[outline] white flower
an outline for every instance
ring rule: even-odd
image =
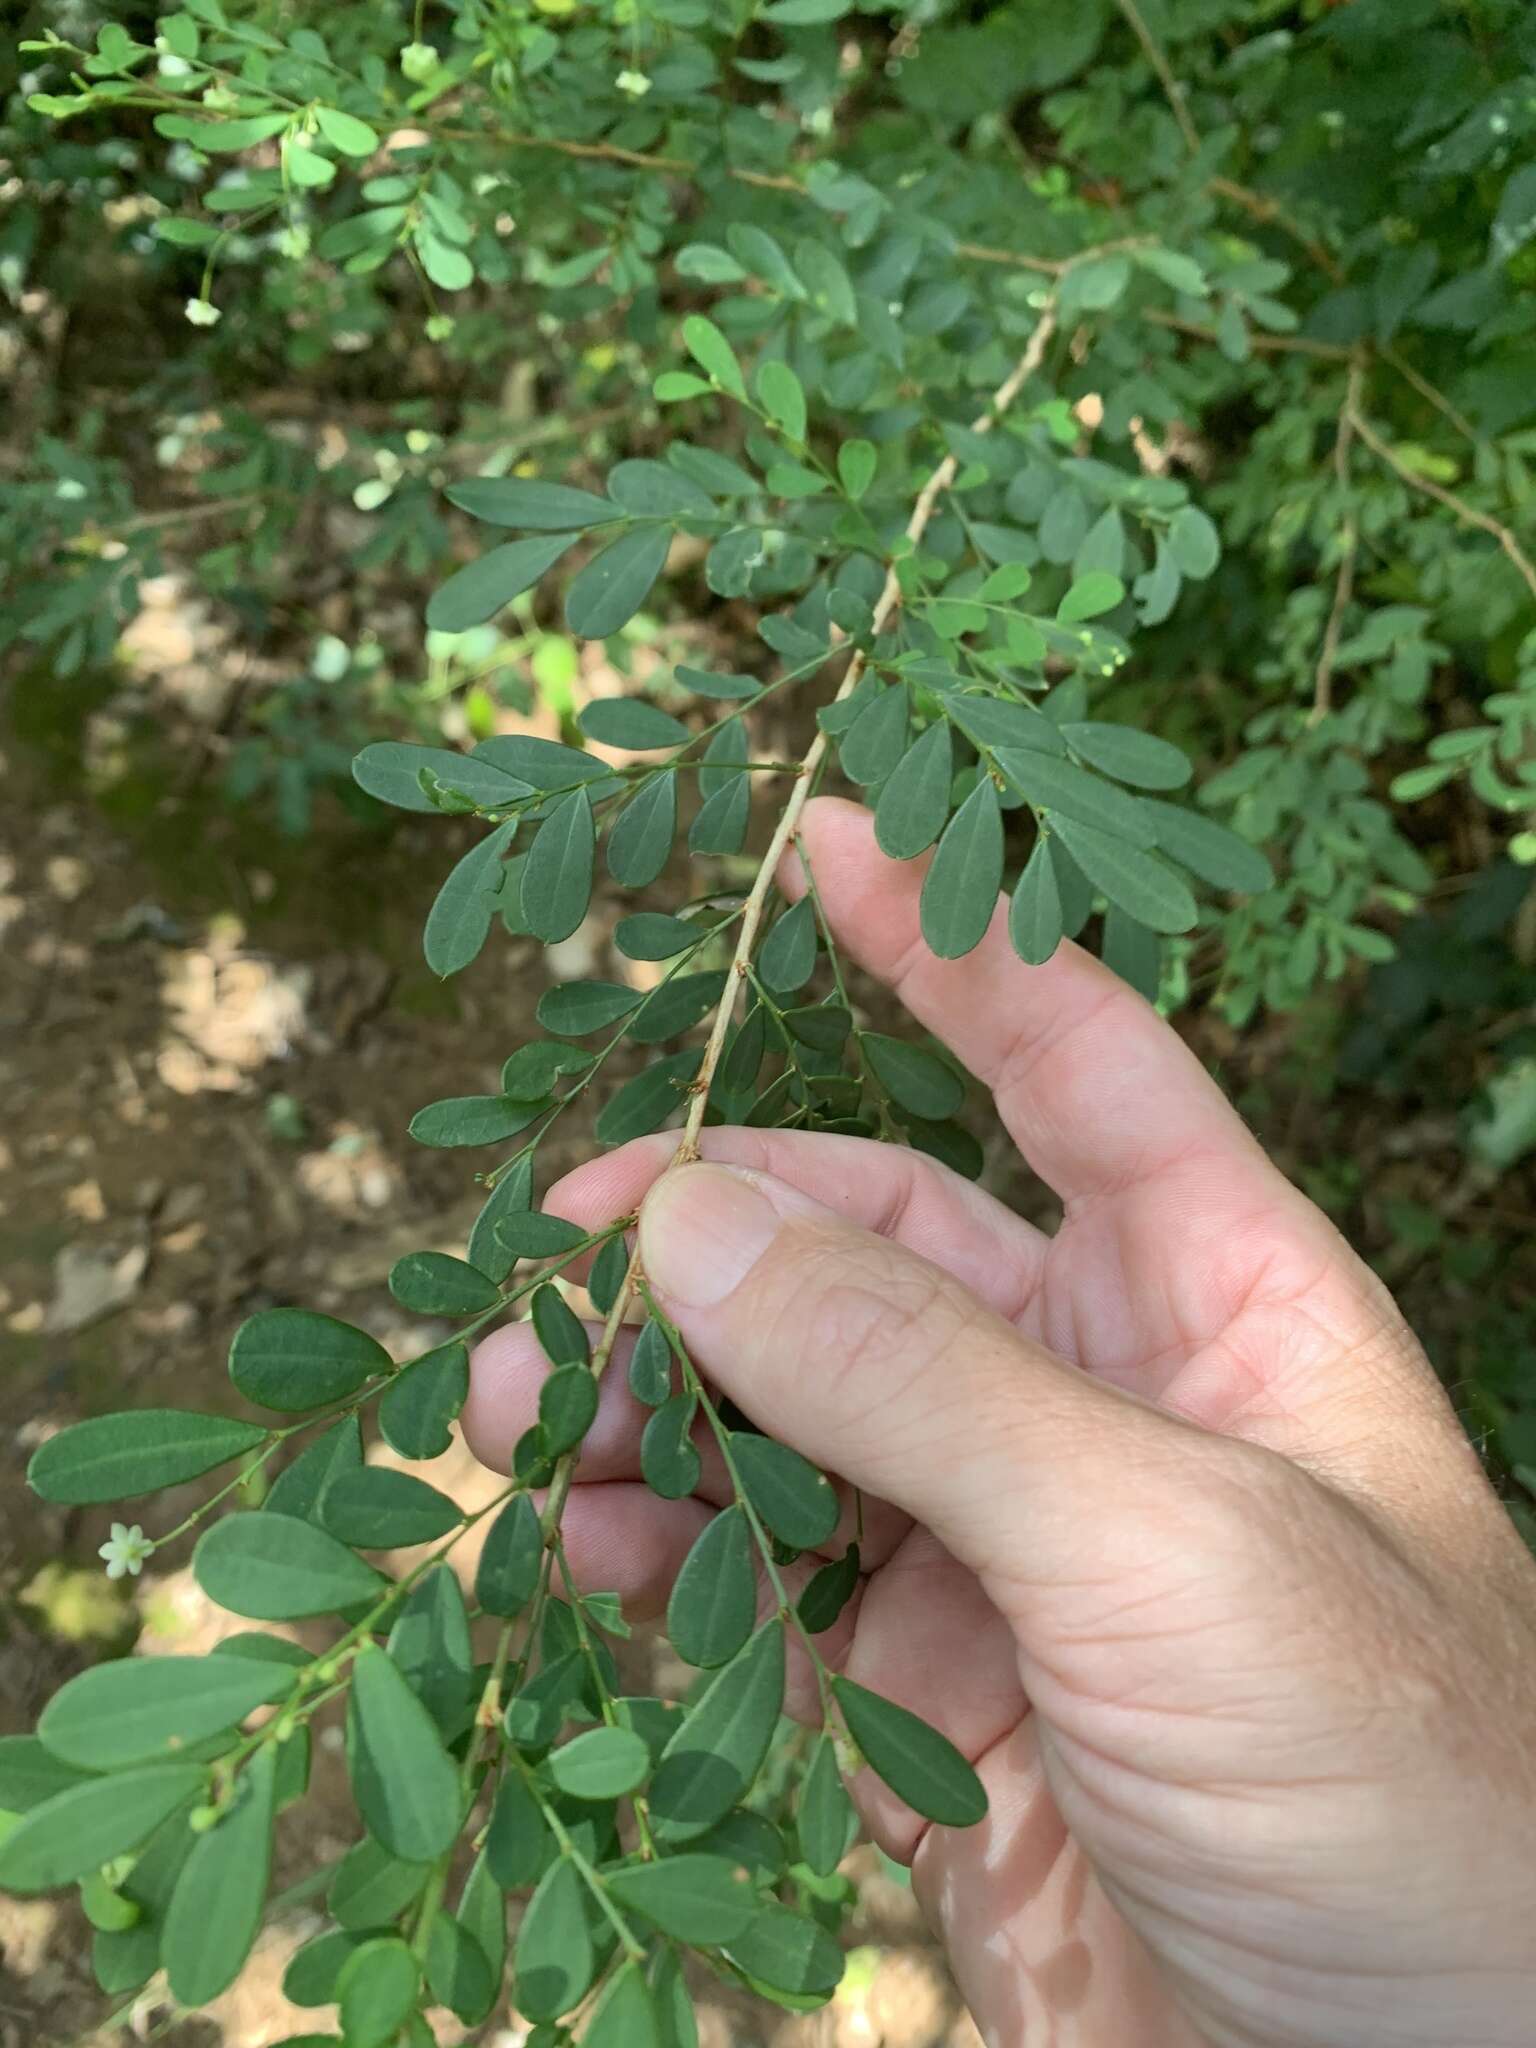
[[[642,97],[652,89],[652,80],[643,73],[627,69],[616,76],[615,84],[619,90],[635,98]]]
[[[221,310],[202,297],[187,300],[185,307],[185,318],[195,326],[211,328],[216,325],[222,317]]]
[[[156,1544],[146,1537],[140,1525],[127,1526],[114,1521],[108,1541],[99,1547],[98,1555],[106,1561],[106,1572],[109,1579],[115,1580],[127,1575],[138,1576],[146,1559],[153,1553]]]

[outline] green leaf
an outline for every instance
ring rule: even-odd
[[[89,1781],[94,1771],[81,1772],[59,1760],[36,1735],[0,1736],[0,1813],[22,1814],[62,1792]]]
[[[354,759],[351,772],[357,785],[380,802],[418,814],[438,814],[439,807],[423,784],[422,777],[461,792],[483,809],[503,808],[533,794],[533,785],[489,760],[448,750],[398,742],[380,742],[364,748]]]
[[[400,1607],[388,1640],[388,1653],[417,1697],[424,1703],[447,1743],[459,1739],[468,1725],[476,1692],[468,1611],[456,1576],[449,1566],[437,1564],[421,1578]]]
[[[340,1974],[350,1956],[360,1948],[368,1937],[361,1931],[333,1930],[307,1942],[294,1954],[285,1971],[282,1983],[283,1994],[291,2003],[304,2007],[322,2006],[334,2002]]]
[[[607,498],[565,485],[515,478],[475,478],[448,485],[445,493],[450,502],[482,522],[503,527],[566,533],[616,521],[622,514]]]
[[[950,1826],[971,1826],[987,1813],[987,1795],[974,1770],[949,1740],[915,1714],[837,1674],[831,1684],[850,1733],[871,1768],[902,1799],[924,1818]]]
[[[843,1975],[844,1957],[833,1937],[815,1921],[773,1901],[767,1902],[742,1935],[729,1944],[729,1958],[756,1983],[797,1997],[821,2000],[835,1990]]]
[[[517,2010],[529,2020],[553,2020],[572,2009],[590,1989],[598,1967],[588,1916],[588,1902],[583,1883],[574,1865],[563,1856],[550,1867],[539,1884],[520,1923],[514,1957],[514,2001]]]
[[[709,797],[696,815],[689,834],[689,852],[694,855],[727,855],[739,852],[745,837],[750,815],[750,795],[747,778],[742,775]]]
[[[671,542],[670,528],[662,525],[642,525],[623,533],[580,571],[567,592],[565,615],[570,631],[582,638],[603,639],[617,632],[638,611],[664,567]]]
[[[1010,910],[1009,931],[1014,950],[1023,961],[1032,966],[1044,965],[1055,953],[1064,935],[1060,895],[1047,841],[1038,838],[1014,892]]]
[[[650,1800],[656,1837],[663,1842],[684,1841],[703,1832],[743,1799],[755,1780],[765,1758],[783,1705],[785,1670],[783,1629],[776,1616],[762,1627],[735,1660],[716,1675],[669,1742],[651,1785]]]
[[[619,1145],[656,1130],[683,1104],[687,1089],[701,1063],[702,1051],[692,1049],[655,1062],[626,1084],[605,1103],[595,1122],[595,1134],[600,1144]]]
[[[423,1145],[444,1148],[498,1143],[516,1134],[543,1114],[545,1105],[520,1101],[498,1094],[443,1099],[418,1111],[408,1126],[409,1135]]]
[[[1176,292],[1190,297],[1205,298],[1209,296],[1209,287],[1204,270],[1199,263],[1185,254],[1161,247],[1138,247],[1128,252],[1137,265],[1158,278]]]
[[[1031,805],[1052,814],[1053,824],[1063,819],[1073,819],[1119,838],[1132,847],[1150,849],[1154,834],[1145,803],[1071,763],[1021,749],[999,748],[994,756],[1001,770]]]
[[[27,1473],[28,1483],[42,1498],[63,1505],[101,1504],[136,1498],[197,1477],[265,1443],[268,1431],[258,1424],[175,1409],[146,1409],[99,1417],[65,1428],[46,1440],[32,1456]]]
[[[519,1772],[514,1768],[506,1770],[498,1787],[486,1836],[486,1856],[493,1876],[502,1890],[517,1890],[537,1882],[554,1851],[554,1839],[536,1798]]]
[[[377,1573],[332,1536],[311,1523],[269,1510],[234,1513],[206,1529],[193,1554],[193,1575],[210,1600],[234,1613],[256,1620],[292,1620],[346,1609],[377,1597],[383,1583]]]
[[[941,721],[929,727],[905,753],[882,787],[875,811],[876,841],[888,858],[906,860],[925,852],[940,836],[948,819],[953,771],[949,726]]]
[[[607,863],[611,876],[624,887],[644,888],[661,876],[671,853],[677,825],[677,778],[669,772],[646,781],[625,806],[611,829],[607,843]]]
[[[715,284],[740,282],[749,274],[727,251],[713,244],[691,243],[678,250],[675,259],[676,269],[680,275]]]
[[[506,1902],[491,1870],[489,1856],[483,1852],[472,1868],[461,1896],[457,1916],[459,1924],[479,1948],[488,1965],[492,1986],[492,2003],[500,1990],[507,1952],[507,1913]]]
[[[698,1484],[701,1467],[699,1454],[690,1437],[696,1404],[692,1393],[684,1392],[667,1399],[648,1420],[641,1438],[641,1471],[646,1484],[663,1499],[683,1499],[692,1493]]]
[[[589,793],[580,787],[558,802],[540,827],[524,866],[521,893],[522,914],[532,935],[548,945],[569,937],[585,918],[592,891],[595,842],[595,823]]]
[[[1156,935],[1111,904],[1105,918],[1102,952],[1103,963],[1150,1002],[1156,1002],[1160,984],[1160,945]]]
[[[671,958],[701,942],[708,934],[708,927],[693,921],[653,912],[641,912],[621,919],[615,929],[615,943],[622,954],[632,960],[657,961]]]
[[[1174,561],[1183,575],[1193,580],[1205,580],[1213,574],[1221,559],[1221,545],[1219,532],[1207,514],[1194,505],[1186,505],[1175,514],[1168,531],[1168,542]]]
[[[307,1445],[298,1457],[275,1480],[262,1507],[268,1513],[313,1521],[320,1496],[333,1477],[342,1471],[358,1468],[362,1463],[361,1431],[356,1415],[344,1417]]]
[[[755,380],[758,397],[772,421],[779,425],[790,440],[803,444],[806,438],[807,416],[805,392],[798,376],[787,363],[775,358],[767,358],[759,366]]]
[[[602,1873],[606,1887],[623,1910],[641,1915],[663,1934],[692,1945],[716,1946],[732,1941],[744,1931],[760,1908],[752,1886],[722,1857],[700,1854],[683,1854],[644,1864],[630,1864]]]
[[[673,1363],[671,1348],[664,1331],[653,1319],[643,1325],[635,1344],[628,1371],[630,1391],[645,1405],[654,1409],[663,1406],[671,1396]]]
[[[642,1786],[650,1770],[650,1753],[642,1737],[627,1728],[612,1726],[592,1729],[550,1752],[544,1768],[559,1792],[580,1801],[601,1801],[623,1798]]]
[[[518,1615],[531,1599],[538,1583],[544,1545],[538,1514],[527,1494],[518,1494],[500,1512],[490,1529],[478,1564],[475,1585],[475,1599],[486,1612],[508,1620]]]
[[[430,631],[461,633],[483,624],[537,582],[574,544],[574,537],[564,533],[503,543],[460,570],[434,593],[427,604],[425,622]]]
[[[496,1305],[500,1297],[499,1288],[474,1266],[449,1254],[428,1250],[407,1253],[393,1265],[388,1280],[389,1290],[399,1304],[418,1314],[451,1316],[473,1315]]]
[[[363,1837],[343,1858],[330,1885],[327,1902],[330,1913],[344,1929],[365,1930],[392,1922],[421,1895],[430,1872],[430,1866],[403,1862],[370,1837]]]
[[[832,1627],[839,1618],[858,1587],[861,1563],[859,1545],[850,1544],[842,1557],[821,1567],[806,1585],[798,1604],[799,1620],[810,1634],[820,1634]]]
[[[662,2048],[659,2020],[652,1994],[639,1964],[629,1962],[613,1976],[599,2000],[582,2034],[583,2048]]]
[[[840,479],[848,496],[856,502],[862,499],[874,478],[878,465],[878,453],[873,443],[864,439],[856,439],[843,443],[839,448],[837,460]]]
[[[160,1950],[172,1994],[184,2007],[207,2005],[229,1987],[244,1966],[259,1929],[269,1876],[277,1781],[277,1749],[265,1745],[254,1752],[236,1782],[230,1806],[213,1828],[197,1838],[177,1880],[167,1912]]]
[[[737,1655],[752,1633],[757,1613],[757,1580],[753,1539],[744,1510],[738,1504],[723,1511],[708,1523],[694,1543],[677,1574],[667,1609],[667,1634],[677,1655],[695,1668],[712,1669],[725,1664]]]
[[[785,1012],[782,1021],[798,1041],[822,1052],[840,1052],[848,1037],[853,1022],[851,1013],[839,1004],[831,1001],[799,1008]]]
[[[370,1378],[393,1371],[393,1363],[382,1346],[361,1330],[316,1312],[298,1308],[277,1308],[248,1319],[236,1332],[229,1355],[230,1377],[246,1398],[262,1406],[294,1413],[329,1405],[356,1393]]]
[[[367,1465],[358,1470],[343,1473],[331,1482],[319,1503],[319,1516],[326,1531],[348,1546],[365,1549],[406,1547],[435,1540],[460,1524],[464,1516],[455,1502],[429,1484],[407,1472]]]
[[[367,157],[381,147],[378,135],[366,122],[351,114],[325,106],[316,106],[313,111],[319,131],[336,149],[348,156]]]
[[[796,242],[794,254],[795,268],[809,291],[814,304],[829,317],[841,325],[851,327],[858,324],[858,308],[852,284],[842,263],[830,247],[807,237]],[[779,7],[814,4],[814,0],[778,0]]]
[[[416,2007],[420,1977],[417,1959],[409,1945],[397,1936],[388,1935],[368,1940],[355,1949],[342,1966],[336,1984],[336,1995],[347,2048],[389,2048]]]
[[[710,699],[731,701],[755,698],[761,691],[762,685],[756,678],[743,674],[709,672],[679,664],[675,671],[676,680],[683,687]]]
[[[470,965],[480,952],[489,933],[497,905],[496,896],[503,882],[503,856],[516,834],[516,821],[508,820],[485,837],[456,863],[432,904],[423,933],[424,957],[433,972],[445,978]]]
[[[1057,620],[1064,624],[1079,623],[1099,616],[1116,608],[1126,597],[1125,587],[1119,577],[1102,570],[1093,570],[1074,581],[1058,607]]]
[[[951,960],[971,952],[986,934],[995,907],[1003,873],[1003,825],[996,789],[990,778],[984,775],[947,826],[923,883],[920,904],[922,934],[932,953]]]
[[[206,1784],[204,1767],[186,1764],[154,1766],[93,1779],[62,1792],[32,1808],[0,1845],[0,1889],[26,1896],[77,1880],[118,1856],[133,1852],[165,1820],[200,1794]]]
[[[803,1780],[796,1815],[801,1858],[816,1875],[830,1876],[846,1853],[852,1833],[853,1810],[839,1771],[834,1744],[825,1734],[819,1740]]]
[[[1055,830],[1092,884],[1135,921],[1157,932],[1180,934],[1193,928],[1198,918],[1198,907],[1186,884],[1157,857],[1063,813],[1055,819]]]
[[[768,284],[775,293],[796,301],[806,298],[805,289],[780,245],[766,230],[751,222],[732,222],[726,232],[730,249],[750,273]]]
[[[714,501],[701,484],[667,464],[646,459],[634,459],[618,463],[606,481],[610,497],[633,517],[667,519],[713,519],[719,516]]]
[[[441,1911],[432,1924],[427,1951],[426,1978],[433,2002],[446,2007],[460,2019],[473,2026],[489,2016],[501,1987],[479,1942],[451,1915]]]
[[[807,895],[783,912],[775,922],[757,955],[755,966],[764,985],[780,996],[797,992],[810,980],[815,968],[817,956],[817,929],[813,903]]]
[[[862,1041],[866,1058],[876,1078],[896,1102],[912,1114],[939,1122],[955,1113],[964,1100],[964,1083],[952,1068],[934,1054],[907,1042],[875,1033],[865,1033]]]
[[[589,753],[560,743],[524,734],[506,734],[483,740],[476,748],[472,759],[525,782],[530,789],[559,794],[581,783],[608,779],[612,773],[608,766]]]
[[[277,1700],[293,1688],[292,1669],[216,1654],[201,1657],[165,1656],[121,1659],[89,1669],[67,1682],[46,1705],[38,1724],[38,1737],[63,1762],[91,1771],[111,1771],[135,1764],[175,1760],[176,1753],[236,1725],[258,1706]]]
[[[1065,722],[1060,729],[1071,748],[1089,765],[1124,782],[1145,789],[1179,789],[1191,778],[1191,762],[1179,747],[1133,728],[1095,721]]]
[[[746,389],[739,364],[727,339],[712,322],[700,315],[691,315],[683,321],[682,331],[685,347],[714,383],[733,397],[745,400]]]
[[[771,0],[761,11],[761,18],[781,27],[821,25],[840,20],[851,11],[852,0]]]
[[[675,747],[691,738],[689,730],[681,721],[648,701],[632,697],[596,698],[579,713],[578,723],[587,737],[600,743],[632,751],[650,751]]]
[[[561,1256],[572,1251],[584,1242],[588,1234],[581,1226],[549,1212],[527,1209],[515,1212],[504,1220],[497,1231],[500,1241],[519,1259],[541,1259]]]
[[[584,1370],[590,1360],[590,1346],[585,1326],[551,1282],[537,1288],[532,1300],[532,1319],[544,1356],[555,1366],[574,1366]],[[576,1396],[579,1406],[586,1407],[585,1396]]]
[[[349,1765],[354,1794],[368,1829],[390,1852],[408,1862],[427,1862],[441,1854],[454,1841],[460,1826],[461,1804],[457,1770],[443,1749],[434,1722],[393,1661],[381,1651],[365,1648],[355,1661],[348,1733]]]
[[[1274,875],[1266,856],[1250,842],[1212,820],[1178,806],[1155,800],[1142,800],[1159,848],[1212,887],[1254,894],[1262,893],[1274,886]]]
[[[795,1450],[766,1436],[733,1432],[730,1438],[730,1453],[750,1505],[774,1536],[794,1549],[813,1549],[827,1540],[835,1530],[840,1516],[840,1502],[830,1481]]]
[[[619,984],[594,981],[572,981],[547,990],[539,999],[536,1018],[543,1028],[572,1037],[584,1036],[603,1029],[635,1010],[643,999],[642,992]]]
[[[689,1029],[716,1005],[725,987],[726,975],[722,970],[675,976],[658,985],[627,1029],[626,1035],[636,1044],[656,1044]]]
[[[908,727],[908,702],[906,690],[899,685],[881,690],[872,697],[838,741],[839,759],[845,774],[853,781],[865,786],[881,783],[896,769],[906,751]]]
[[[551,1373],[540,1389],[539,1414],[547,1455],[558,1457],[576,1448],[585,1436],[596,1415],[598,1403],[597,1383],[587,1366],[570,1363]]]

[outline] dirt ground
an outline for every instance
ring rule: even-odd
[[[235,1405],[222,1365],[231,1333],[248,1314],[277,1303],[306,1303],[359,1322],[401,1355],[422,1347],[423,1325],[391,1304],[384,1278],[399,1253],[425,1244],[459,1250],[479,1200],[463,1155],[428,1152],[405,1137],[412,1110],[440,1094],[490,1088],[502,1058],[529,1035],[547,969],[535,944],[503,938],[446,992],[420,960],[419,927],[460,828],[446,821],[411,821],[386,832],[331,813],[308,840],[283,842],[262,818],[235,813],[178,753],[176,773],[115,780],[105,804],[86,794],[79,767],[115,708],[88,692],[56,727],[21,690],[0,749],[0,1249],[0,1360],[7,1392],[0,1446],[0,1730],[24,1730],[62,1679],[105,1654],[204,1650],[231,1624],[199,1594],[179,1544],[127,1585],[108,1585],[96,1556],[112,1513],[52,1508],[29,1495],[22,1475],[31,1450],[61,1423],[125,1405]],[[118,2019],[89,1976],[88,1932],[69,1899],[0,1900],[0,2048],[79,2048],[128,2038],[188,2048],[261,2048],[316,2023],[279,1991],[286,1957],[319,1923],[315,1901],[280,1912],[240,1983],[206,2015],[181,2020],[150,1991]],[[906,1889],[865,1849],[854,1859],[862,1893],[847,1981],[831,2008],[796,2020],[709,1988],[701,2011],[706,2048],[975,2048],[976,2040]],[[335,1727],[318,1743],[313,1795],[281,1824],[275,1888],[289,1888],[345,1851],[352,1822]],[[558,973],[611,972],[610,907],[566,944]],[[488,1481],[459,1446],[433,1470],[434,1481],[470,1504]],[[503,2014],[469,2036],[448,2021],[441,2037],[516,2048],[525,2031]],[[163,1528],[207,1489],[149,1503]]]

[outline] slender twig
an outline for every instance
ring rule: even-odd
[[[1358,358],[1351,366],[1344,400],[1339,413],[1332,462],[1343,500],[1343,520],[1337,581],[1316,671],[1309,724],[1318,724],[1332,709],[1332,685],[1344,620],[1353,597],[1360,534],[1358,517],[1352,502],[1350,461],[1365,367]]]
[[[1254,190],[1226,177],[1216,176],[1208,180],[1207,191],[1235,203],[1257,221],[1280,229],[1302,248],[1314,264],[1335,283],[1343,282],[1344,271],[1330,250],[1291,215],[1278,199]]]
[[[724,991],[692,1090],[689,1112],[671,1164],[675,1166],[699,1159],[699,1140],[711,1086],[728,1035],[738,989],[746,982],[756,937],[781,858],[791,842],[828,746],[826,734],[819,730],[796,768],[796,781],[740,912],[740,927]],[[971,431],[989,432],[1040,366],[1058,324],[1053,302],[1042,310],[1022,356]],[[643,1280],[638,1246],[633,1252],[593,1353],[591,1371],[599,1380],[608,1369],[619,1333]],[[939,500],[960,469],[959,459],[951,454],[942,460],[921,489],[905,533],[914,545],[923,538]],[[556,1467],[541,1520],[547,1546],[554,1547],[574,1475],[577,1453],[563,1455]],[[877,637],[900,602],[901,586],[893,565],[874,608],[870,639]],[[856,649],[835,696],[838,702],[852,693],[865,669],[865,654]]]
[[[1135,0],[1116,0],[1119,11],[1135,35],[1149,63],[1160,81],[1172,112],[1191,155],[1197,154],[1201,146],[1201,139],[1189,110],[1187,99],[1182,86],[1163,52],[1153,36]]]
[[[1355,351],[1347,346],[1314,340],[1304,336],[1261,332],[1249,329],[1249,344],[1254,352],[1299,354],[1326,360],[1350,361]],[[1149,323],[1215,345],[1219,339],[1214,330],[1206,326],[1154,308],[1141,308],[1139,316]]]
[[[1495,539],[1532,594],[1536,598],[1536,566],[1526,554],[1510,529],[1436,482],[1417,473],[1403,462],[1391,447],[1371,426],[1357,407],[1353,412],[1352,421],[1355,434],[1407,487],[1431,498],[1451,511],[1463,524],[1473,527]]]
[[[801,762],[797,782],[786,803],[745,902],[727,986],[716,1015],[699,1073],[692,1085],[692,1102],[673,1164],[695,1161],[712,1078],[721,1057],[734,1009],[737,988],[745,978],[756,937],[781,858],[795,834],[816,770],[828,748],[828,735],[819,729]],[[1055,306],[1048,306],[1041,314],[1024,354],[985,412],[973,424],[973,432],[988,432],[1041,364],[1056,326]],[[921,490],[905,532],[915,547],[925,533],[938,502],[959,471],[959,458],[951,454],[938,465]],[[877,638],[901,600],[901,584],[893,564],[874,607],[869,638]],[[834,701],[842,701],[856,689],[866,664],[862,648],[852,656]]]
[[[1422,398],[1439,412],[1468,440],[1477,446],[1486,446],[1486,439],[1447,397],[1393,347],[1378,343],[1375,351],[1396,373],[1403,377]]]

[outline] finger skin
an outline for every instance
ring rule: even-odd
[[[939,959],[922,940],[918,905],[927,861],[893,862],[878,852],[871,813],[863,805],[822,797],[808,806],[797,837],[840,947],[892,990],[917,1021],[938,1035],[995,1095],[1000,1115],[1028,1162],[1070,1207],[1164,1170],[1174,1161],[1211,1155],[1221,1162],[1224,1199],[1238,1199],[1257,1182],[1279,1182],[1280,1178],[1226,1099],[1175,1032],[1120,978],[1070,941],[1044,967],[1027,967],[1012,949],[1002,902],[981,945],[959,960]],[[799,852],[787,853],[779,879],[787,894],[800,895],[806,886]]]
[[[939,1163],[905,1148],[845,1135],[747,1129],[727,1126],[703,1130],[699,1143],[704,1159],[756,1169],[800,1188],[859,1227],[899,1242],[947,1270],[997,1312],[1013,1319],[1037,1291],[1049,1240],[983,1190]],[[596,1228],[638,1209],[641,1199],[677,1154],[677,1134],[665,1132],[637,1140],[583,1164],[551,1187],[544,1207],[586,1228]]]
[[[472,1353],[470,1391],[461,1420],[470,1449],[491,1470],[509,1472],[516,1443],[538,1417],[539,1392],[550,1370],[530,1321],[506,1325],[482,1341]],[[627,1370],[635,1333],[623,1330],[616,1341],[612,1360],[600,1383],[597,1415],[580,1448],[573,1481],[577,1488],[642,1479],[641,1439],[652,1412],[628,1389]],[[909,1519],[880,1501],[866,1499],[859,1510],[841,1487],[845,1499],[838,1529],[822,1551],[837,1556],[852,1538],[856,1522],[862,1525],[861,1551],[867,1568],[879,1568],[908,1533]],[[701,1473],[695,1496],[706,1504],[723,1508],[735,1498],[735,1491],[712,1429],[702,1415],[693,1423],[692,1440],[700,1456]],[[600,1326],[589,1322],[586,1333],[594,1350],[600,1337]]]
[[[1020,1597],[1019,1580],[1049,1582],[1090,1567],[1101,1500],[1118,1492],[1143,1437],[1180,1426],[1092,1381],[1015,1332],[939,1267],[848,1223],[789,1185],[745,1170],[701,1164],[675,1169],[654,1185],[640,1213],[639,1247],[649,1281],[700,1367],[769,1433],[930,1526],[946,1548],[980,1574],[992,1600],[1006,1612]]]

